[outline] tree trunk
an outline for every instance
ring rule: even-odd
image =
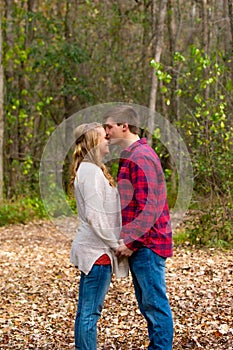
[[[179,118],[180,113],[179,108],[179,96],[174,92],[179,89],[178,83],[179,85],[179,69],[176,67],[174,67],[175,62],[174,61],[174,54],[176,50],[176,40],[180,25],[180,18],[177,26],[175,20],[175,7],[178,15],[180,17],[180,5],[179,0],[175,4],[174,0],[168,0],[168,14],[167,19],[168,31],[169,53],[170,58],[169,63],[171,67],[172,73],[173,78],[170,84],[170,96],[169,96],[171,104],[169,109],[170,113],[170,122],[177,121]],[[168,162],[168,167],[172,170],[170,179],[171,185],[171,189],[175,195],[177,189],[176,174],[176,169],[174,161],[170,155],[167,160]],[[169,143],[172,138],[170,128],[167,128],[167,139]],[[164,108],[167,108],[166,104]]]
[[[203,0],[202,3],[202,25],[203,41],[202,45],[205,53],[208,54],[209,50],[209,28],[208,11],[208,4],[207,0]]]
[[[2,0],[0,0],[0,203],[3,199],[3,143],[4,129],[3,108],[4,94],[3,90],[4,82],[4,78],[2,60],[2,21],[3,5]]]
[[[33,135],[33,128],[34,120],[32,124],[31,122],[34,118],[33,116],[35,112],[32,109],[32,114],[27,116],[27,123],[23,124],[21,121],[18,129],[19,129],[20,138],[19,143],[19,152],[21,161],[27,157],[31,152],[31,146],[28,142],[28,137]],[[24,46],[26,52],[30,48],[33,38],[33,26],[30,20],[25,21],[24,30],[25,33]],[[30,91],[30,82],[26,74],[21,74],[21,76],[19,79],[19,91]],[[28,0],[26,5],[27,12],[33,12],[34,4],[34,0]],[[28,103],[26,96],[24,96],[24,99],[21,99],[20,104],[22,108],[26,110]],[[27,62],[22,62],[21,67],[22,73],[26,71],[28,63],[30,60],[30,55]]]
[[[17,172],[16,163],[19,158],[19,144],[20,140],[19,133],[19,123],[18,110],[12,111],[12,116],[14,112],[15,122],[11,125],[11,129],[6,131],[6,139],[13,140],[13,142],[6,146],[6,154],[5,163],[6,179],[7,179],[5,184],[6,188],[6,195],[9,199],[13,194],[17,184]],[[14,25],[13,21],[14,17],[13,11],[14,5],[14,0],[5,0],[5,13],[6,21],[5,40],[6,44],[9,48],[13,50],[15,41],[16,40],[14,32]],[[14,63],[11,58],[8,62],[7,67],[5,67],[6,94],[7,96],[10,91],[14,91],[19,92],[19,87],[18,76],[15,72],[14,67]]]
[[[153,46],[153,57],[156,62],[160,62],[163,47],[164,29],[164,25],[167,7],[167,0],[161,0],[158,9],[156,6],[157,0],[152,0],[152,24]],[[148,121],[148,128],[150,132],[153,133],[154,127],[154,115],[153,113],[156,109],[156,105],[158,85],[158,78],[153,69],[152,73],[151,90],[150,95],[149,108],[152,112],[152,114]],[[150,144],[152,140],[151,133],[149,134],[148,141]]]
[[[233,51],[233,0],[228,0],[228,9],[229,13],[230,25],[231,34],[232,40],[231,38],[232,48],[232,53]]]
[[[170,68],[171,66],[172,74],[173,78],[170,84],[170,96],[169,96],[171,104],[169,109],[171,112],[171,118],[176,120],[179,113],[178,109],[179,101],[178,103],[179,97],[175,92],[178,88],[176,85],[178,81],[178,73],[176,69],[174,67],[174,54],[176,50],[176,44],[177,30],[174,15],[174,11],[175,7],[174,0],[168,0],[168,9],[167,24],[168,28],[169,58],[170,56],[169,62]],[[179,0],[176,4],[179,10]]]
[[[228,8],[230,24],[231,40],[231,54],[233,54],[233,0],[228,0]],[[231,71],[231,76],[233,81],[233,62],[231,59],[230,67]]]

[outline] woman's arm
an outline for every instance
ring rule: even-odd
[[[100,168],[94,165],[88,168],[88,173],[86,173],[84,178],[80,181],[79,179],[79,185],[85,204],[85,216],[88,223],[93,229],[97,236],[110,247],[115,250],[119,247],[117,238],[120,231],[120,208],[117,205],[117,200],[116,205],[112,209],[113,203],[111,203],[111,210],[114,209],[115,213],[107,209],[106,196],[107,186],[110,186],[106,180]],[[119,215],[119,220],[114,220],[119,223],[117,228],[114,222],[114,225],[110,219],[114,215]],[[114,198],[111,199],[114,201]]]

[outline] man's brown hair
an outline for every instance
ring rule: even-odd
[[[130,132],[137,135],[140,133],[139,122],[139,118],[137,113],[134,108],[128,105],[121,105],[119,106],[115,106],[108,110],[103,116],[103,124],[105,124],[108,118],[111,118],[111,120],[119,125],[127,122]]]

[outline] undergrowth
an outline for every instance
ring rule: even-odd
[[[233,203],[231,198],[208,201],[202,201],[196,202],[188,212],[184,221],[180,227],[175,232],[173,239],[175,245],[187,245],[215,247],[226,249],[233,248]],[[49,216],[45,208],[42,200],[38,197],[34,197],[32,198],[19,198],[15,200],[5,200],[0,205],[0,226],[22,223],[24,224],[30,221],[41,219],[49,219]],[[67,198],[69,205],[74,212],[76,211],[76,207],[74,198]]]
[[[4,200],[0,205],[0,226],[5,226],[5,225],[22,223],[24,224],[30,221],[41,219],[49,219],[49,216],[44,206],[42,199],[36,197],[30,198],[26,198],[19,198],[12,200]],[[76,208],[75,204],[73,199],[66,199],[74,212]]]
[[[232,198],[218,198],[214,200],[198,202],[193,209],[190,209],[184,222],[174,235],[173,239],[176,245],[183,244],[189,244],[197,246],[201,246],[216,247],[226,249],[233,248],[233,205]]]

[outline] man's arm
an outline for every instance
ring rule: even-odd
[[[162,169],[159,161],[150,157],[144,156],[140,156],[133,160],[127,162],[127,169],[118,178],[118,187],[121,195],[122,213],[122,221],[123,225],[121,235],[127,248],[134,251],[142,244],[144,238],[143,237],[154,225],[156,221],[160,216],[165,214],[166,202],[166,191]]]

